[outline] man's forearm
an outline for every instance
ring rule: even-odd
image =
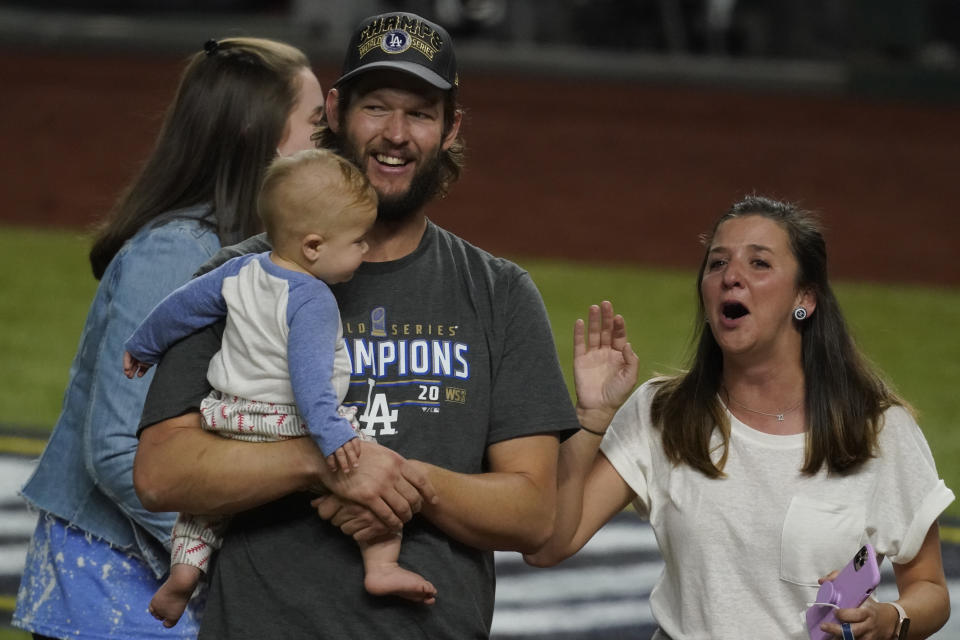
[[[155,424],[142,432],[134,464],[134,484],[141,501],[147,509],[158,511],[180,511],[209,514],[230,514],[261,505],[315,484],[325,468],[322,455],[310,439],[300,438],[268,443],[254,443],[227,439],[201,429],[199,413],[190,413]]]
[[[549,537],[553,531],[556,503],[556,470],[558,445],[557,438],[549,434],[515,439],[491,446],[488,452],[492,471],[481,474],[461,474],[421,462],[440,497],[436,503],[423,505],[422,513],[449,536],[472,547],[488,550],[536,551]]]

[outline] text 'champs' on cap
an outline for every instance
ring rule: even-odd
[[[437,24],[411,13],[388,13],[367,18],[362,21],[352,36],[344,62],[341,76],[333,86],[338,86],[347,80],[364,72],[376,69],[393,69],[410,73],[443,90],[448,90],[458,85],[457,69],[452,40],[446,30]]]

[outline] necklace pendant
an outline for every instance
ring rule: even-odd
[[[777,421],[779,422],[783,422],[784,420],[784,415],[786,415],[782,413],[780,414],[776,414]]]

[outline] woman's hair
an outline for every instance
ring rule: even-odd
[[[320,147],[343,154],[343,137],[345,133],[345,118],[351,102],[358,96],[359,80],[362,75],[348,80],[336,87],[338,91],[337,98],[338,112],[341,116],[341,130],[339,134],[330,129],[325,112],[312,138]],[[436,194],[439,198],[446,196],[450,188],[459,178],[465,164],[466,146],[462,133],[458,131],[457,135],[450,147],[440,152],[440,174]],[[457,89],[455,86],[444,92],[443,123],[443,137],[448,134],[455,121],[457,113],[463,113],[463,109],[457,102]]]
[[[308,233],[325,233],[357,221],[357,213],[364,211],[376,212],[378,197],[367,177],[351,162],[329,150],[311,149],[274,160],[267,170],[258,199],[258,208],[269,240],[276,249],[290,242],[298,242]]]
[[[301,90],[299,74],[310,63],[301,51],[287,44],[264,39],[239,37],[207,42],[204,50],[193,55],[184,70],[173,103],[168,108],[154,148],[135,179],[121,195],[110,214],[98,228],[89,258],[96,279],[100,279],[110,261],[129,238],[146,225],[171,216],[172,211],[207,203],[212,207],[206,221],[216,229],[222,245],[232,244],[260,231],[255,198],[263,175],[285,133],[285,125]]]
[[[812,214],[791,204],[753,195],[736,203],[718,219],[710,233],[702,237],[707,248],[697,277],[698,309],[695,355],[687,372],[662,382],[656,390],[651,409],[652,422],[661,430],[665,454],[675,463],[688,465],[710,477],[722,477],[729,445],[730,425],[717,394],[722,384],[723,355],[708,325],[700,288],[711,242],[720,225],[731,219],[746,216],[760,216],[774,221],[786,232],[791,250],[798,263],[796,289],[812,292],[816,300],[816,309],[802,321],[794,321],[802,339],[802,364],[805,378],[806,450],[802,471],[812,476],[825,464],[829,471],[842,474],[852,471],[874,455],[883,413],[890,406],[904,404],[867,363],[855,345],[828,280],[826,245],[818,223]],[[722,437],[722,454],[715,464],[711,458],[710,439],[717,425]]]

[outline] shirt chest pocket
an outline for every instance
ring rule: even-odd
[[[864,537],[865,509],[858,505],[841,505],[820,501],[802,496],[793,496],[784,519],[781,535],[780,562],[780,579],[799,585],[816,586],[818,578],[843,567],[861,545]]]

